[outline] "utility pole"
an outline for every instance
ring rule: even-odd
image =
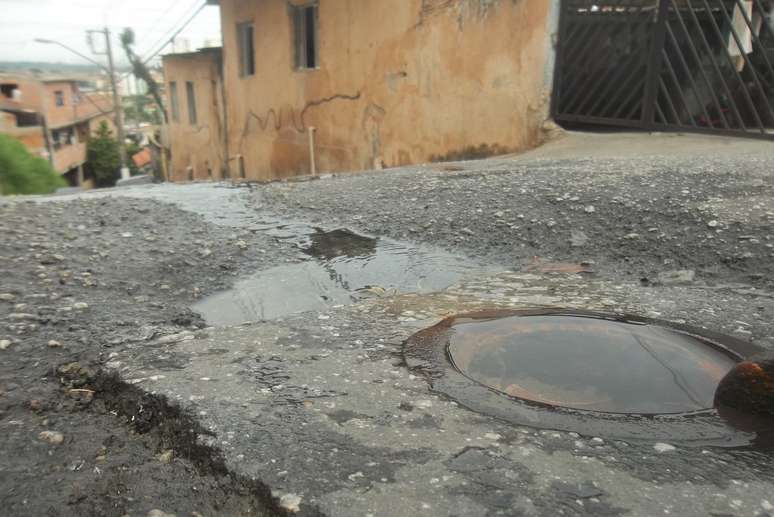
[[[121,179],[128,179],[131,175],[127,164],[127,159],[125,143],[124,122],[124,114],[122,100],[118,90],[115,68],[109,29],[105,26],[104,31],[107,58],[108,62],[108,74],[109,72],[113,96],[115,113],[115,121],[117,133],[117,138],[119,142],[119,149],[121,165]]]

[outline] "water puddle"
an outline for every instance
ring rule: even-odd
[[[479,382],[508,395],[549,405],[612,413],[649,414],[684,413],[712,408],[716,388],[721,379],[733,368],[737,361],[727,353],[710,346],[696,338],[661,327],[590,317],[545,314],[456,324],[447,348],[453,363],[462,373]]]
[[[304,260],[300,263],[284,265],[259,272],[236,283],[231,290],[215,294],[195,304],[192,309],[200,313],[209,324],[219,326],[274,319],[291,314],[309,311],[323,311],[334,306],[352,303],[367,296],[378,296],[391,293],[429,293],[445,289],[471,274],[483,271],[484,267],[466,259],[429,247],[360,235],[346,229],[327,231],[301,223],[265,224],[256,228],[278,239],[289,240],[296,244]]]
[[[430,246],[412,244],[357,234],[347,229],[324,229],[302,222],[278,218],[261,211],[259,196],[252,196],[253,206],[246,203],[245,189],[214,183],[180,185],[164,184],[92,191],[69,196],[41,197],[39,201],[65,201],[78,198],[93,199],[111,196],[153,200],[173,204],[184,210],[200,215],[209,222],[223,227],[236,228],[263,234],[292,244],[299,250],[294,262],[258,272],[237,282],[231,290],[217,293],[193,305],[192,309],[201,313],[209,325],[224,326],[279,318],[291,314],[309,311],[323,311],[333,306],[353,303],[365,296],[378,296],[393,293],[428,293],[446,289],[467,276],[495,270],[461,256],[451,254]]]
[[[745,445],[761,439],[770,440],[774,425],[769,417],[748,414],[750,408],[718,412],[716,402],[718,386],[746,357],[758,351],[753,345],[732,338],[681,326],[640,318],[556,309],[540,309],[463,315],[450,318],[413,336],[406,345],[405,358],[410,368],[425,375],[435,391],[446,394],[469,408],[523,425],[572,431],[595,436],[679,440],[700,444]]]

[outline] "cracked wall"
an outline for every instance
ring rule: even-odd
[[[345,171],[397,166],[429,161],[433,157],[448,156],[470,147],[517,151],[538,145],[547,112],[547,88],[543,67],[550,48],[546,43],[550,2],[528,2],[524,0],[407,0],[391,2],[380,0],[319,0],[320,68],[315,70],[294,71],[292,28],[287,5],[298,0],[220,0],[224,46],[224,79],[229,126],[228,149],[233,161],[242,158],[247,179],[267,180],[309,173],[308,127],[316,127],[317,171]],[[236,25],[251,21],[255,27],[256,75],[239,77]]]

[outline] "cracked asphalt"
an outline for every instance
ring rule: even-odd
[[[774,179],[771,143],[685,136],[573,134],[526,155],[234,188],[211,184],[147,186],[60,198],[0,201],[2,274],[0,377],[0,446],[10,461],[0,464],[0,492],[4,506],[15,514],[146,515],[153,510],[182,515],[300,514],[305,515],[770,515],[774,510],[774,465],[771,451],[664,434],[633,438],[585,433],[516,424],[473,411],[432,389],[425,377],[407,368],[401,353],[405,339],[451,314],[484,309],[554,306],[631,313],[701,327],[774,350]],[[280,230],[278,220],[329,230],[344,228],[376,238],[433,246],[472,264],[465,277],[433,293],[371,285],[372,295],[310,311],[228,327],[210,327],[188,308],[252,273],[311,261]]]

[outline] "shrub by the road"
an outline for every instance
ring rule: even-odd
[[[97,187],[109,187],[114,185],[120,176],[120,169],[121,165],[120,156],[120,151],[118,142],[113,136],[108,124],[103,120],[100,125],[94,133],[89,139],[87,145],[87,167],[94,179]]]
[[[66,186],[64,179],[54,171],[49,162],[42,158],[31,154],[20,141],[7,135],[0,134],[0,194],[4,195],[15,194],[46,194],[54,192],[58,188]]]

